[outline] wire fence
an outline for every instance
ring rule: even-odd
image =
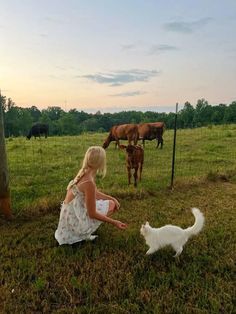
[[[75,176],[80,167],[85,152],[90,145],[102,145],[107,133],[87,134],[76,136],[52,137],[27,140],[23,137],[6,139],[10,184],[14,206],[21,208],[36,200],[61,196],[65,191],[68,181]],[[179,180],[189,181],[193,178],[204,176],[214,173],[222,173],[231,172],[236,169],[236,124],[231,125],[214,126],[191,129],[177,129],[174,183]],[[156,141],[146,141],[142,183],[138,183],[138,190],[156,190],[170,186],[172,165],[174,130],[166,130],[163,137],[164,141],[163,149],[156,149]],[[112,142],[107,150],[107,178],[99,183],[101,187],[114,193],[134,191],[134,187],[128,187],[124,151],[118,150]]]

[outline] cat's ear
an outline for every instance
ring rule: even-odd
[[[146,225],[150,226],[149,225],[149,222],[147,221],[146,220]]]

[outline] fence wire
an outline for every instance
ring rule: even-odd
[[[6,139],[10,184],[14,206],[20,208],[26,206],[39,199],[50,197],[56,199],[64,194],[68,181],[74,177],[79,169],[85,152],[90,145],[101,145],[108,134],[102,133],[84,134],[77,136],[51,137],[27,140],[22,137]],[[174,183],[178,180],[188,181],[194,178],[208,175],[212,173],[220,173],[224,174],[236,170],[236,125],[230,125],[205,127],[193,129],[177,129],[175,169]],[[137,191],[144,190],[153,191],[170,186],[171,180],[171,171],[174,130],[166,130],[163,137],[164,141],[163,149],[156,149],[155,141],[146,141],[142,180],[138,185]],[[112,142],[107,150],[107,177],[99,182],[100,187],[108,191],[124,193],[135,190],[132,186],[128,187],[125,163],[125,153],[116,148]]]

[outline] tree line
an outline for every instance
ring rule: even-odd
[[[18,136],[26,136],[34,123],[38,122],[47,123],[49,126],[49,135],[77,135],[86,132],[107,132],[113,125],[131,123],[138,123],[162,121],[166,123],[166,127],[170,129],[174,127],[175,113],[161,113],[150,111],[143,112],[139,111],[123,111],[115,113],[105,113],[103,114],[99,111],[94,114],[72,109],[67,112],[63,110],[60,106],[54,106],[40,110],[35,106],[24,108],[17,106],[10,98],[0,95],[0,101],[3,109],[5,133],[5,137]],[[185,103],[183,108],[178,113],[177,124],[178,128],[188,128],[199,127],[214,124],[221,124],[236,123],[236,100],[229,104],[210,105],[206,99],[199,99],[194,107],[189,101]]]

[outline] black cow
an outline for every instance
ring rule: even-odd
[[[37,137],[41,137],[39,136],[44,135],[46,139],[49,133],[49,128],[48,124],[38,123],[34,125],[33,125],[30,130],[28,135],[27,136],[28,140],[29,139],[33,136],[36,138]]]

